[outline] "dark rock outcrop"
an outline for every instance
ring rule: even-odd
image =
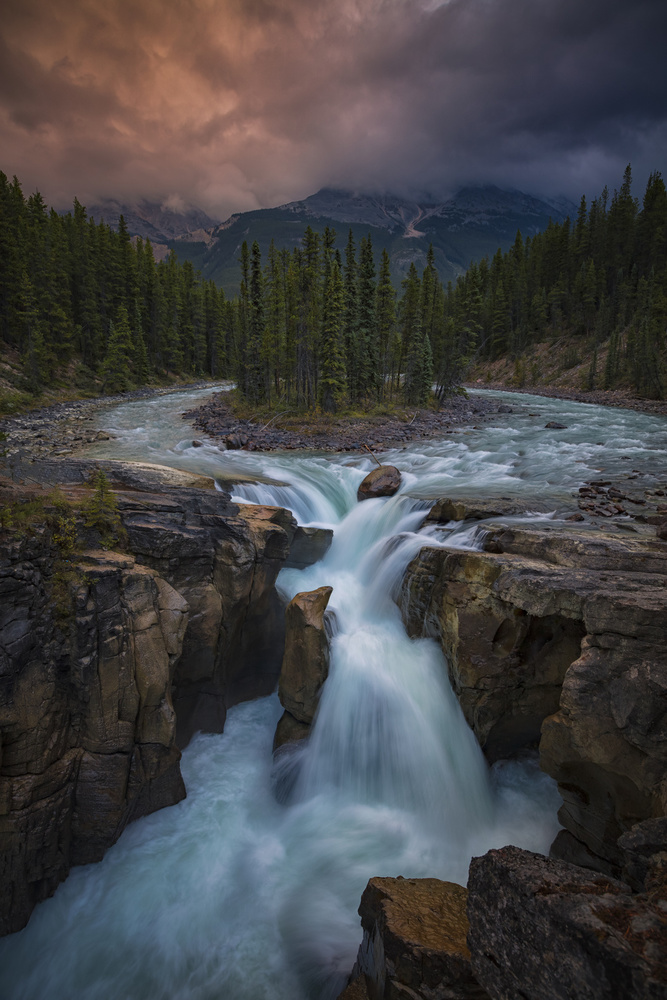
[[[288,557],[284,567],[301,569],[311,565],[323,558],[330,547],[333,539],[333,530],[319,527],[306,527],[298,526],[293,537]]]
[[[22,928],[35,904],[52,893],[72,865],[99,860],[131,820],[185,797],[175,739],[175,717],[171,697],[171,681],[188,621],[188,603],[165,581],[127,555],[90,551],[78,563],[74,613],[66,624],[55,620],[51,599],[53,562],[40,537],[19,539],[4,545],[0,565],[1,622],[0,644],[0,934]]]
[[[401,474],[394,466],[382,465],[372,470],[364,479],[358,488],[357,495],[358,501],[379,497],[392,496],[397,492],[401,484]]]
[[[241,700],[269,693],[275,687],[283,654],[284,612],[274,586],[296,528],[292,515],[282,509],[230,504],[228,495],[212,489],[184,488],[177,473],[176,485],[159,492],[141,492],[141,474],[134,469],[132,489],[115,494],[124,532],[124,552],[99,549],[99,535],[78,517],[79,547],[65,562],[47,522],[0,533],[0,934],[17,930],[25,924],[35,904],[50,895],[72,866],[99,860],[131,820],[178,801],[186,794],[179,769],[180,750],[195,730],[222,732],[227,707]],[[19,503],[46,491],[4,483],[2,500]],[[74,512],[91,494],[77,485],[66,490]]]
[[[472,860],[468,886],[469,943],[473,972],[494,1000],[626,1000],[630,998],[667,999],[667,894],[665,887],[650,894],[633,895],[628,885],[561,861],[556,861],[511,846]]]
[[[318,705],[322,687],[328,675],[329,663],[329,643],[325,627],[324,615],[332,592],[332,587],[321,587],[314,591],[298,593],[288,605],[284,615],[286,628],[283,659],[279,678],[279,696],[285,712],[278,725],[274,745],[275,749],[287,742],[304,738],[307,734],[303,727],[310,727]]]
[[[485,1000],[487,995],[477,982],[472,971],[466,937],[468,930],[466,911],[467,891],[460,885],[433,879],[376,878],[370,880],[362,896],[359,912],[364,935],[348,992],[342,996],[364,996],[363,987],[369,1000],[396,1000],[400,998],[458,1000]]]
[[[564,803],[559,816],[569,835],[567,857],[586,864],[595,856],[602,870],[620,872],[621,859],[617,838],[637,822],[667,813],[665,720],[667,679],[667,545],[654,539],[562,530],[501,529],[491,533],[493,552],[423,548],[407,570],[401,602],[410,635],[437,635],[447,658],[451,682],[468,721],[490,759],[508,755],[523,746],[539,743],[542,768],[558,780]]]

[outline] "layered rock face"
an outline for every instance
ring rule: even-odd
[[[447,659],[450,679],[467,719],[490,760],[506,756],[523,746],[539,744],[542,768],[557,779],[564,803],[559,816],[568,834],[560,836],[554,848],[561,856],[617,874],[622,860],[616,840],[636,822],[667,813],[667,742],[665,730],[667,677],[667,546],[657,538],[628,537],[587,531],[507,529],[489,530],[485,552],[423,548],[407,570],[401,601],[409,634],[438,636]]]
[[[22,928],[36,903],[51,894],[73,865],[99,860],[129,821],[185,797],[175,739],[175,717],[171,697],[171,679],[188,622],[188,603],[167,583],[126,555],[91,551],[80,561],[75,613],[67,623],[55,623],[50,598],[51,560],[39,537],[5,545],[0,564],[2,619],[0,642],[0,934]]]
[[[22,928],[36,903],[51,894],[73,865],[99,860],[131,820],[184,798],[179,749],[195,730],[222,731],[227,708],[242,699],[267,694],[275,687],[283,655],[284,613],[274,587],[276,575],[286,559],[296,526],[290,514],[278,508],[238,507],[214,489],[167,488],[161,493],[141,492],[136,482],[134,490],[115,494],[126,534],[123,552],[99,550],[99,536],[79,525],[80,547],[67,564],[67,585],[73,605],[63,611],[54,597],[59,556],[49,528],[37,526],[26,533],[4,532],[0,545],[0,934]],[[78,487],[66,491],[75,508],[89,494]],[[6,484],[2,499],[20,499],[21,490]]]

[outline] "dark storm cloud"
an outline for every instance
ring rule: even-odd
[[[667,144],[666,74],[663,53],[667,14],[663,0],[585,0],[325,0],[48,0],[5,0],[0,57],[1,167],[65,205],[76,192],[83,199],[179,196],[220,215],[303,196],[325,185],[414,193],[445,193],[461,183],[493,182],[547,192],[594,193],[606,182],[617,183],[628,160],[639,176],[664,167]]]

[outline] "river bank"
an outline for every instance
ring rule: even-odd
[[[0,418],[1,449],[6,464],[11,465],[14,461],[63,457],[70,457],[92,442],[110,439],[111,434],[99,428],[98,419],[100,412],[127,403],[214,387],[209,381],[199,380],[182,385],[151,388],[146,387],[121,394],[97,397],[90,399],[58,402],[30,410],[22,414]]]

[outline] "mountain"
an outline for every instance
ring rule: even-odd
[[[207,246],[211,239],[211,232],[220,223],[198,209],[179,210],[163,204],[144,201],[134,204],[125,204],[109,199],[87,209],[89,215],[97,222],[103,220],[116,230],[122,213],[130,235],[149,239],[155,248],[157,257],[161,257],[160,249],[164,247],[164,255],[168,252],[168,244],[174,240],[195,242]]]
[[[277,207],[235,214],[220,224],[199,209],[180,210],[149,201],[127,205],[110,199],[88,209],[90,215],[116,228],[122,213],[130,234],[151,240],[157,260],[163,258],[172,248],[181,260],[190,259],[206,278],[212,278],[230,294],[237,293],[239,282],[239,251],[243,240],[258,242],[265,258],[272,238],[278,247],[298,247],[307,225],[320,232],[327,226],[337,231],[336,245],[343,251],[350,228],[357,244],[370,233],[378,261],[383,248],[389,253],[394,281],[398,286],[413,261],[420,271],[425,265],[429,244],[433,244],[437,268],[444,283],[463,273],[472,261],[511,247],[519,228],[525,238],[545,229],[551,217],[557,223],[577,209],[564,199],[552,201],[519,192],[488,186],[463,188],[444,202],[427,198],[417,201],[389,195],[377,196],[325,188],[307,198]]]
[[[519,228],[525,238],[545,229],[550,219],[559,222],[577,209],[567,201],[549,201],[519,192],[487,186],[463,188],[445,202],[428,199],[417,201],[391,196],[373,196],[326,188],[307,198],[271,209],[258,210],[234,215],[210,231],[207,243],[195,241],[195,234],[174,239],[168,243],[181,259],[191,259],[207,278],[212,278],[228,292],[235,293],[239,282],[239,250],[244,239],[250,244],[257,239],[265,259],[272,238],[278,247],[297,247],[307,225],[320,232],[327,226],[337,231],[336,245],[343,250],[350,228],[357,244],[370,233],[377,259],[384,247],[390,254],[394,281],[399,284],[413,261],[420,271],[425,264],[429,244],[433,243],[436,265],[443,281],[455,280],[474,260],[493,255],[499,247],[506,250],[511,246]]]

